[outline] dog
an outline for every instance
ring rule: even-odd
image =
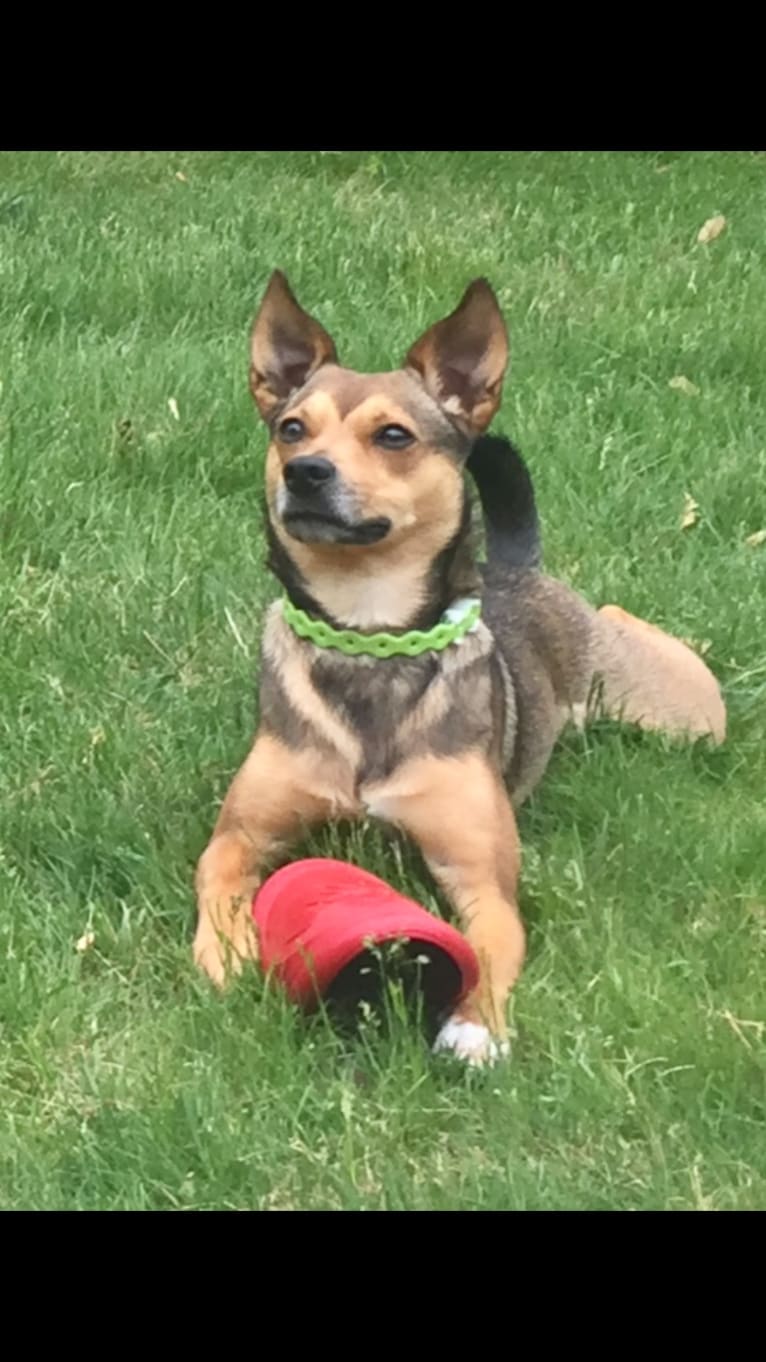
[[[540,781],[561,730],[571,720],[581,727],[594,712],[681,736],[724,741],[726,714],[718,684],[706,665],[684,643],[613,605],[596,609],[541,570],[539,525],[529,473],[510,441],[486,432],[499,406],[509,355],[508,333],[496,296],[484,278],[470,284],[456,309],[417,339],[399,370],[370,376],[340,366],[332,337],[297,301],[284,274],[273,273],[253,324],[249,388],[270,435],[264,480],[270,567],[286,594],[268,610],[263,637],[259,727],[251,750],[227,792],[210,842],[198,865],[195,960],[218,985],[258,951],[250,909],[253,894],[278,855],[303,831],[326,820],[375,816],[412,837],[459,918],[480,962],[479,985],[442,1026],[435,1046],[478,1066],[508,1053],[507,999],[525,960],[525,934],[517,899],[521,855],[514,811]],[[478,564],[467,470],[478,490],[486,533],[486,562]]]

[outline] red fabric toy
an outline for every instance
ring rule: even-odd
[[[478,961],[466,939],[455,929],[372,874],[344,862],[314,857],[290,864],[273,874],[256,894],[252,909],[259,936],[261,964],[266,972],[274,973],[291,999],[308,1011],[317,1005],[320,996],[328,996],[344,976],[350,979],[358,962],[360,975],[369,975],[370,946],[403,939],[411,943],[408,954],[422,965],[435,964],[429,977],[427,969],[423,977],[432,981],[431,998],[443,1010],[450,1009],[478,983]]]

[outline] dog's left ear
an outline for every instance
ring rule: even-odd
[[[335,344],[321,324],[304,311],[296,299],[284,274],[277,270],[272,274],[254,323],[251,338],[250,390],[263,418],[268,421],[280,406],[286,403],[292,392],[297,391],[320,365],[337,361]]]
[[[500,403],[503,379],[509,358],[508,334],[497,299],[487,280],[479,278],[470,284],[457,308],[447,317],[430,328],[409,351],[405,364],[416,372],[429,393],[457,423],[471,433],[480,432],[488,426]]]

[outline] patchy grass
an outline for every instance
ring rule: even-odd
[[[0,155],[0,857],[0,1204],[6,1207],[766,1208],[764,951],[766,944],[766,547],[744,542],[766,524],[764,156],[745,154],[64,154]],[[530,962],[513,998],[514,1062],[483,1076],[433,1061],[411,1028],[344,1044],[322,1021],[306,1024],[251,973],[220,1000],[191,967],[192,873],[226,784],[250,742],[261,616],[276,587],[263,570],[259,491],[264,443],[246,389],[246,331],[271,267],[281,265],[356,368],[391,368],[426,324],[452,307],[472,275],[488,274],[508,312],[515,360],[497,427],[517,438],[536,476],[548,567],[598,604],[609,598],[700,644],[727,689],[731,736],[722,751],[684,750],[608,726],[566,737],[520,824],[526,853],[522,903],[530,929]],[[351,856],[434,906],[416,863],[373,828],[318,836],[312,849]],[[717,212],[729,222],[716,242],[697,244],[697,229]],[[700,506],[696,525],[679,529],[687,495]],[[696,396],[668,384],[681,375],[700,390]]]

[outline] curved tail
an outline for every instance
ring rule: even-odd
[[[520,454],[506,437],[498,435],[482,435],[474,442],[466,465],[477,486],[485,522],[488,563],[510,567],[536,568],[540,566],[542,553],[540,530],[531,477]]]

